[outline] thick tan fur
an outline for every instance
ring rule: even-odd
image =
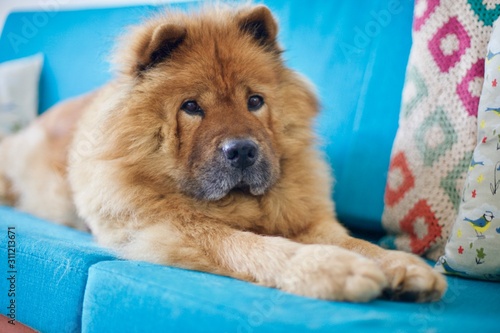
[[[117,53],[116,63],[120,73],[115,80],[97,92],[56,107],[25,131],[0,143],[1,166],[0,173],[0,198],[30,212],[65,223],[74,222],[74,206],[100,242],[125,258],[142,260],[230,276],[302,295],[332,300],[367,301],[386,293],[390,298],[423,301],[439,300],[447,287],[444,278],[415,256],[401,252],[387,251],[367,242],[352,238],[336,219],[334,205],[330,198],[332,180],[328,167],[314,147],[315,140],[311,126],[318,109],[317,100],[309,85],[297,74],[284,66],[276,40],[277,26],[269,10],[262,6],[231,9],[218,8],[193,14],[174,13],[156,18],[133,30]],[[252,171],[247,186],[224,189],[214,170],[220,165],[221,145],[234,138],[249,138],[258,144],[262,171]],[[247,98],[256,94],[263,97],[264,103],[257,111],[248,111]],[[188,100],[195,100],[204,112],[190,115],[181,106]],[[52,197],[46,194],[45,189],[51,186],[56,188]],[[62,125],[53,119],[71,120]],[[72,146],[67,144],[74,135]]]

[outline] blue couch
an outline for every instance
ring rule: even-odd
[[[398,303],[378,300],[364,305],[322,301],[300,297],[224,277],[139,262],[119,260],[113,253],[98,246],[88,234],[50,223],[6,207],[0,207],[0,265],[0,314],[14,316],[16,320],[43,332],[287,332],[317,331],[394,332],[459,332],[468,331],[499,332],[500,287],[495,283],[449,277],[449,290],[440,302],[429,304]],[[362,4],[348,0],[307,2],[298,0],[266,0],[266,4],[276,13],[281,26],[280,39],[286,50],[284,55],[289,65],[309,77],[317,85],[323,108],[315,127],[321,139],[320,144],[335,171],[337,181],[334,195],[340,219],[357,233],[373,240],[382,234],[381,218],[383,207],[383,196],[391,148],[397,127],[400,99],[411,41],[413,1],[383,0],[366,1]],[[136,23],[163,8],[150,6],[64,11],[49,9],[30,12],[14,12],[9,15],[0,38],[0,62],[43,52],[45,59],[40,85],[40,113],[62,99],[86,92],[103,84],[111,77],[106,60],[115,38],[126,25]],[[8,267],[9,246],[16,250],[14,267]],[[175,4],[183,9],[198,4]],[[15,302],[14,312],[10,303],[13,298]],[[14,287],[15,297],[8,295]]]

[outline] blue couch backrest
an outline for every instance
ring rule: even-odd
[[[381,231],[380,223],[383,207],[383,197],[391,147],[397,127],[401,93],[411,40],[413,0],[375,0],[360,2],[349,0],[326,1],[276,0],[264,0],[266,4],[274,11],[280,23],[281,30],[279,38],[286,50],[284,57],[290,66],[310,78],[317,88],[323,108],[316,125],[321,147],[332,165],[337,180],[334,194],[340,219],[350,227]],[[112,77],[107,60],[117,36],[123,33],[128,25],[137,23],[163,8],[151,6],[62,11],[57,8],[41,8],[37,11],[12,13],[8,16],[0,40],[0,62],[42,52],[45,58],[40,87],[40,113],[60,100],[86,92],[103,84]],[[196,5],[183,3],[174,5],[185,9]]]

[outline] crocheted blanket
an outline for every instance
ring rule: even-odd
[[[486,50],[493,23],[500,13],[500,3],[493,1],[467,0],[418,0],[414,10],[413,43],[409,61],[398,130],[393,148],[385,196],[385,207],[383,215],[383,224],[390,234],[382,241],[382,245],[420,254],[435,260],[442,254],[452,226],[457,216],[462,189],[476,141],[476,128],[479,98],[483,81]]]

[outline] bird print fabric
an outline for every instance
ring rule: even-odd
[[[485,74],[478,110],[477,144],[469,168],[463,191],[457,218],[445,249],[445,254],[437,262],[436,269],[444,273],[466,277],[500,281],[500,134],[500,86],[496,85],[500,78],[500,21],[496,20],[486,53]]]
[[[474,230],[476,231],[476,234],[478,238],[485,238],[484,234],[483,233],[488,230],[494,217],[493,213],[490,211],[486,211],[482,216],[474,220],[466,217],[465,216],[464,221],[469,222]]]

